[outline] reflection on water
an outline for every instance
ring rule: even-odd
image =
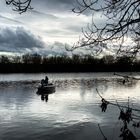
[[[118,121],[119,109],[112,106],[109,106],[107,111],[102,114],[99,104],[101,100],[96,91],[96,87],[102,95],[102,96],[112,102],[116,100],[122,104],[127,104],[127,99],[129,96],[131,104],[139,109],[140,96],[139,92],[140,85],[140,81],[131,81],[128,83],[122,84],[123,79],[119,77],[115,77],[112,73],[107,74],[103,73],[98,74],[94,73],[87,73],[85,74],[49,74],[48,73],[49,77],[56,86],[56,92],[47,96],[40,96],[36,94],[37,88],[40,82],[40,79],[44,78],[44,74],[24,75],[26,74],[14,75],[9,75],[9,77],[5,75],[1,75],[0,82],[0,140],[22,140],[26,139],[43,140],[86,140],[84,139],[93,140],[101,140],[102,136],[98,128],[98,123],[100,123],[102,129],[108,138],[116,140],[119,139],[119,129],[122,124]]]
[[[48,96],[50,95],[46,94],[41,94],[41,99],[42,101],[46,101],[47,103],[48,99]]]

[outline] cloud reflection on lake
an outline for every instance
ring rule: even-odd
[[[127,104],[128,96],[131,102],[132,103],[139,107],[139,102],[140,98],[139,94],[140,82],[138,81],[134,81],[125,85],[121,84],[122,80],[120,77],[116,77],[106,74],[84,73],[86,74],[48,74],[49,78],[56,86],[56,92],[49,95],[47,102],[41,100],[40,96],[36,94],[37,88],[41,79],[43,78],[45,74],[33,74],[28,75],[24,74],[16,75],[10,75],[8,76],[4,75],[0,79],[0,126],[1,124],[0,133],[0,139],[8,140],[11,139],[29,139],[54,140],[61,137],[61,140],[75,140],[79,139],[81,140],[85,140],[85,138],[91,139],[100,140],[102,137],[98,129],[98,123],[100,123],[103,128],[108,128],[104,130],[110,138],[112,134],[109,134],[109,130],[111,131],[113,126],[115,126],[118,119],[119,112],[118,108],[112,107],[114,106],[109,106],[107,112],[102,113],[99,105],[101,99],[100,98],[96,91],[96,87],[98,89],[102,96],[111,101],[117,101],[123,104]]]

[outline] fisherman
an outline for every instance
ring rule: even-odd
[[[47,86],[48,84],[48,80],[49,80],[47,76],[46,75],[45,80],[43,78],[41,81],[41,86],[44,87],[42,86]]]
[[[41,81],[41,85],[43,88],[45,81],[43,78]]]
[[[44,82],[45,85],[48,85],[48,80],[49,80],[47,76],[46,75]]]

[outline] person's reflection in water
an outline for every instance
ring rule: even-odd
[[[45,100],[47,103],[48,99],[48,94],[46,94],[45,96]]]
[[[45,99],[43,94],[41,94],[41,100],[44,101],[44,99]]]
[[[48,99],[48,94],[44,94],[46,95],[42,94],[41,96],[41,100],[44,101],[44,99],[47,103]]]

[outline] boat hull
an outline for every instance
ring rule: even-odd
[[[44,94],[51,94],[55,92],[55,86],[51,84],[52,85],[42,86],[38,87],[38,88],[37,94],[41,94],[39,95]]]

